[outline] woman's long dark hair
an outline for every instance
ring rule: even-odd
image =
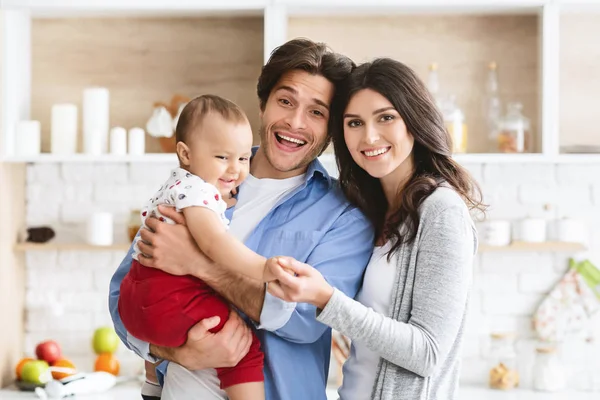
[[[451,158],[452,152],[452,144],[450,136],[445,128],[442,116],[427,88],[412,69],[400,62],[387,58],[382,58],[357,66],[347,79],[338,86],[333,102],[330,123],[337,163],[340,173],[340,184],[349,201],[360,208],[373,223],[377,238],[394,241],[388,259],[402,244],[414,242],[419,224],[419,206],[439,185],[446,184],[455,189],[470,209],[485,210],[478,185],[468,172]],[[343,115],[352,96],[362,89],[370,89],[379,93],[389,100],[403,120],[408,132],[414,137],[414,145],[411,155],[414,167],[413,173],[398,194],[397,209],[391,210],[382,188],[380,180],[371,176],[354,161],[345,143]]]

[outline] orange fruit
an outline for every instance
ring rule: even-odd
[[[102,371],[110,373],[116,376],[119,374],[120,364],[117,358],[113,354],[109,353],[101,353],[97,358],[95,364],[94,371]]]
[[[72,369],[72,372],[55,371],[51,371],[53,379],[58,380],[72,375],[76,373],[76,368],[74,364],[69,360],[64,358],[58,360],[51,364],[52,367],[68,368]]]
[[[35,359],[31,358],[24,358],[20,360],[16,366],[15,370],[16,374],[16,378],[17,380],[21,380],[21,372],[23,367],[27,362],[31,361],[35,361]]]

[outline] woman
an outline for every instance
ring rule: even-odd
[[[451,140],[444,127],[442,118],[425,86],[413,71],[402,63],[389,59],[378,59],[356,68],[336,96],[332,109],[332,132],[342,188],[349,200],[361,208],[375,226],[377,241],[364,278],[363,286],[355,301],[333,288],[310,266],[282,258],[280,264],[296,272],[293,276],[280,267],[276,267],[279,283],[269,284],[269,292],[285,300],[311,303],[319,309],[319,320],[352,339],[352,350],[344,368],[344,381],[339,393],[342,400],[387,399],[457,399],[460,353],[472,275],[472,262],[477,246],[476,234],[468,208],[483,209],[479,189],[468,173],[451,159]]]

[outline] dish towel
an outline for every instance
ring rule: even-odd
[[[535,313],[533,319],[534,328],[540,340],[554,342],[561,342],[567,337],[582,335],[586,330],[589,319],[597,312],[600,306],[600,271],[588,260],[577,262],[573,259],[569,259],[569,270],[542,302]]]

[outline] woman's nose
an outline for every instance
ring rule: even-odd
[[[365,127],[365,135],[364,139],[367,144],[375,144],[379,139],[379,133],[373,126],[367,125]]]

